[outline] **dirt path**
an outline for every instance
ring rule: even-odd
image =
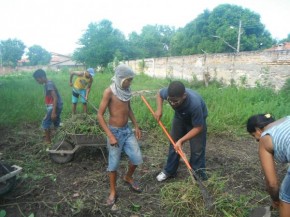
[[[6,217],[21,217],[25,216],[48,217],[56,217],[75,216],[79,217],[102,216],[122,216],[126,217],[147,216],[170,216],[163,206],[160,196],[160,190],[169,183],[183,180],[188,174],[185,166],[181,163],[178,172],[178,176],[163,183],[158,183],[155,178],[157,174],[162,168],[165,161],[168,147],[166,138],[157,131],[145,134],[141,144],[144,160],[144,164],[138,168],[135,177],[141,183],[144,190],[140,195],[129,190],[127,185],[123,183],[122,178],[127,166],[127,159],[124,155],[120,166],[117,185],[119,198],[113,210],[104,206],[104,202],[108,195],[109,187],[105,161],[100,150],[95,147],[88,147],[78,150],[71,162],[64,164],[57,164],[51,161],[41,142],[42,132],[33,125],[27,125],[19,132],[12,129],[0,129],[0,152],[4,153],[6,161],[23,167],[23,171],[15,187],[11,192],[0,199],[0,210],[4,209],[7,213]],[[237,195],[244,194],[249,194],[253,191],[264,191],[264,182],[257,154],[257,145],[250,137],[240,138],[218,137],[209,136],[207,148],[207,167],[209,175],[218,173],[222,177],[227,180],[227,191]],[[257,195],[253,200],[261,200],[260,205],[269,205],[270,198]]]

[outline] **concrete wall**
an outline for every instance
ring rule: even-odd
[[[185,56],[148,59],[131,61],[125,62],[129,65],[138,73],[143,72],[149,76],[162,78],[169,77],[177,79],[193,80],[194,78],[205,81],[206,84],[209,80],[216,79],[225,83],[229,84],[234,81],[236,84],[249,87],[253,87],[258,84],[271,87],[275,89],[280,89],[288,78],[290,78],[290,50],[285,51],[275,51],[253,52],[228,53],[220,54],[209,54]],[[142,63],[146,64],[142,68]]]

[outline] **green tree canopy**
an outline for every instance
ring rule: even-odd
[[[4,66],[11,66],[15,67],[17,64],[20,59],[21,61],[22,56],[24,53],[25,47],[26,47],[23,42],[17,39],[9,39],[7,40],[2,40],[0,43],[0,48],[1,64]]]
[[[108,63],[113,61],[116,56],[119,58],[123,58],[123,55],[126,55],[125,51],[125,47],[126,41],[125,37],[119,30],[112,27],[112,23],[108,20],[103,20],[98,23],[90,23],[86,31],[79,40],[80,47],[76,49],[74,53],[73,52],[73,57],[76,61],[84,64],[91,67],[95,67],[99,66],[103,67],[107,66]]]
[[[51,54],[43,48],[41,46],[37,45],[34,45],[28,48],[29,50],[27,54],[27,55],[29,59],[30,65],[34,65],[32,66],[39,65],[45,65],[49,63],[51,59]]]
[[[134,54],[138,55],[133,57],[137,58],[142,58],[157,57],[168,56],[169,54],[169,47],[170,41],[175,32],[175,29],[165,25],[147,25],[143,27],[140,35],[138,35],[134,32],[135,33],[130,34],[129,39],[130,50],[135,50],[138,51]]]
[[[290,34],[288,34],[287,38],[283,39],[279,41],[281,43],[286,42],[290,42]]]
[[[204,51],[210,53],[235,52],[238,51],[249,51],[262,49],[270,47],[274,42],[270,34],[260,20],[260,15],[236,5],[222,4],[213,9],[213,11],[206,10],[183,28],[179,30],[177,34],[171,39],[172,55],[185,55],[202,53]],[[240,45],[238,50],[238,44]]]

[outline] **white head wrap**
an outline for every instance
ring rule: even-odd
[[[113,83],[110,86],[111,89],[114,95],[122,101],[128,101],[131,99],[132,95],[130,87],[125,89],[122,86],[123,82],[127,79],[129,78],[133,78],[135,74],[131,68],[124,64],[121,64],[115,68],[115,74],[113,78],[112,79]]]

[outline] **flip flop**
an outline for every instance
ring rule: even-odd
[[[125,180],[123,181],[129,186],[131,190],[135,192],[140,193],[142,192],[142,190],[139,185],[138,182],[134,181],[131,183]]]
[[[108,198],[106,202],[106,206],[113,206],[116,202],[118,198],[118,195],[117,195],[112,199]]]

